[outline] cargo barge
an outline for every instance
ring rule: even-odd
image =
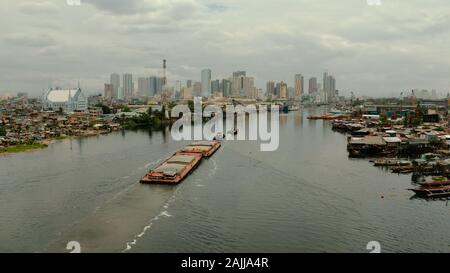
[[[197,153],[202,155],[202,156],[207,158],[213,155],[221,146],[221,142],[217,141],[199,141],[192,143],[179,151],[185,153]]]
[[[218,141],[198,141],[191,144],[178,151],[171,157],[152,170],[141,179],[140,182],[146,184],[178,184],[194,170],[201,162],[202,158],[211,156],[221,147],[221,143]]]
[[[202,158],[202,154],[196,153],[178,152],[168,159],[153,170],[152,170],[140,180],[141,183],[150,184],[156,184],[160,183],[171,184],[178,184],[196,168],[200,163]]]

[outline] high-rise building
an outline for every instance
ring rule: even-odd
[[[149,92],[146,90],[149,90],[149,80],[147,78],[143,77],[139,77],[138,80],[138,86],[137,91],[139,95],[148,95]]]
[[[211,89],[212,93],[216,93],[221,91],[220,88],[220,81],[221,80],[217,79],[211,82]]]
[[[126,99],[125,98],[123,87],[119,87],[118,90],[118,92],[117,99],[122,100]]]
[[[194,82],[193,85],[193,96],[198,97],[202,95],[201,92],[202,94],[202,86],[201,82]]]
[[[279,98],[280,96],[281,87],[281,83],[279,82],[277,82],[275,86],[275,93],[274,91],[275,96]]]
[[[245,77],[244,80],[243,93],[241,93],[241,96],[243,96],[247,98],[255,98],[256,94],[256,89],[254,85],[254,78],[252,77]]]
[[[272,81],[268,81],[266,85],[266,95],[270,96],[271,95],[275,95],[275,83]]]
[[[192,80],[187,80],[186,85],[188,88],[192,87]]]
[[[110,84],[112,85],[112,89],[113,95],[112,93],[112,98],[118,98],[118,91],[120,86],[120,75],[116,73],[114,73],[110,75]]]
[[[313,77],[309,79],[309,84],[308,93],[311,94],[317,92],[318,92],[317,78],[315,77]]]
[[[280,84],[280,93],[279,97],[282,99],[287,99],[288,97],[288,88],[286,83],[282,81]]]
[[[220,87],[224,97],[230,97],[231,95],[232,85],[231,81],[230,81],[226,79],[222,79],[221,86],[222,87]]]
[[[254,78],[252,77],[247,77],[245,71],[236,71],[238,72],[233,72],[233,77],[230,79],[231,83],[231,96],[234,97],[252,97],[254,92]]]
[[[203,69],[201,73],[201,93],[203,97],[207,97],[211,96],[211,70],[209,69]]]
[[[132,74],[131,73],[127,73],[123,75],[123,86],[124,97],[125,99],[129,99],[132,98],[134,90],[134,86]]]
[[[114,85],[110,84],[105,83],[104,88],[104,95],[105,99],[109,100],[113,98],[113,86]]]
[[[188,87],[185,87],[181,88],[180,97],[183,99],[191,99],[193,98],[193,94],[194,90],[193,92],[194,87],[192,86]]]
[[[324,102],[329,103],[334,101],[335,100],[336,82],[334,77],[325,72],[323,76],[323,94]]]
[[[233,73],[233,77],[246,77],[246,71],[236,71],[234,72]]]
[[[303,95],[304,91],[304,78],[302,74],[298,74],[296,75],[295,76],[295,82],[294,86],[295,90],[295,98],[299,98]]]

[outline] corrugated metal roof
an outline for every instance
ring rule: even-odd
[[[383,137],[383,140],[387,142],[388,143],[400,143],[401,141],[401,139],[397,137]]]

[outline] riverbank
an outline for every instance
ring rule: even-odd
[[[16,145],[0,148],[0,155],[2,154],[17,153],[24,152],[28,152],[43,149],[48,147],[48,144],[40,143],[34,143],[32,144],[24,144]]]

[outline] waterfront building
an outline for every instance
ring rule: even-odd
[[[80,88],[76,89],[67,90],[55,89],[51,89],[46,92],[42,99],[43,109],[46,110],[57,110],[61,109],[65,112],[82,112],[87,111],[87,97],[85,96]]]
[[[299,98],[303,95],[304,91],[304,78],[302,74],[298,74],[296,75],[295,76],[295,82],[294,86],[295,90],[295,98]]]
[[[209,69],[203,69],[201,73],[201,93],[203,97],[207,97],[211,96],[212,92],[211,91],[211,70]]]

